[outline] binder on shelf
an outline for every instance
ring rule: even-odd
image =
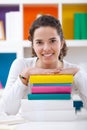
[[[3,22],[4,21],[0,20],[0,40],[5,40],[5,35]]]
[[[22,22],[21,17],[21,13],[18,11],[10,11],[12,12],[7,12],[6,15],[6,40],[11,40],[11,39],[15,41],[21,40],[22,38],[22,31],[21,33],[20,28],[22,27],[21,20]]]
[[[8,53],[4,52],[6,53],[0,53],[0,59],[2,59],[0,63],[0,80],[2,84],[3,88],[5,87],[8,75],[10,67],[12,63],[16,58],[16,53],[10,53],[6,52]]]
[[[87,13],[75,13],[74,16],[74,39],[87,39]]]
[[[81,25],[80,21],[80,17],[79,13],[75,13],[74,16],[74,39],[81,39],[81,32],[80,25],[81,27],[80,23]]]
[[[87,13],[82,13],[80,14],[81,20],[80,19],[81,24],[81,39],[87,39]]]

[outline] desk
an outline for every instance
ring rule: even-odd
[[[57,122],[53,121],[49,122],[48,121],[46,122],[42,121],[44,122],[35,122],[33,121],[34,122],[29,121],[25,121],[25,120],[21,118],[21,116],[14,116],[12,117],[11,115],[10,120],[7,115],[7,120],[9,125],[10,124],[8,129],[6,130],[87,130],[87,112],[81,114],[79,113],[77,118],[75,120],[71,121],[55,121]],[[5,123],[2,124],[4,125],[8,124],[6,122],[6,116],[4,116],[5,118]],[[15,129],[11,129],[10,126],[13,126],[14,128]],[[13,123],[12,121],[13,118]],[[5,130],[7,129],[2,129]],[[2,130],[1,128],[0,130]]]
[[[78,115],[77,119],[72,121],[64,121],[50,122],[29,122],[22,124],[16,125],[16,130],[87,130],[87,115]]]
[[[30,122],[22,124],[16,126],[16,130],[87,130],[87,121],[78,121],[76,122]]]
[[[31,122],[29,121],[25,122],[24,120],[24,123],[22,119],[21,121],[23,122],[19,122],[21,124],[17,124],[19,123],[17,122],[9,125],[5,124],[7,123],[3,124],[5,126],[3,130],[87,130],[87,116],[85,117],[80,117],[79,115],[78,119],[71,121],[64,121],[50,122]],[[2,127],[0,127],[0,130],[2,130]]]

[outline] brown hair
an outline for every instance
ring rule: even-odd
[[[38,28],[43,26],[47,27],[45,26],[49,26],[55,28],[57,30],[58,34],[60,37],[61,42],[65,42],[63,44],[63,46],[60,52],[59,59],[61,61],[63,61],[63,57],[66,56],[67,52],[67,48],[66,43],[64,39],[62,28],[62,27],[59,20],[52,16],[48,15],[43,15],[41,16],[34,21],[30,29],[29,33],[29,37],[28,38],[32,43],[33,45],[33,41],[34,31]],[[33,48],[32,47],[33,55],[34,56],[36,56],[36,54]]]

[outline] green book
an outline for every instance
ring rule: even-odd
[[[80,16],[81,21],[80,19],[81,22],[81,39],[87,39],[87,13],[81,13]]]
[[[28,100],[70,100],[71,98],[71,94],[28,94]]]
[[[81,39],[81,32],[80,25],[81,27],[80,14],[79,13],[75,13],[74,16],[74,39]]]

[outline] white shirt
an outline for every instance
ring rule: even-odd
[[[27,86],[23,84],[19,77],[19,75],[25,67],[30,67],[30,68],[35,66],[37,58],[35,57],[36,58],[31,58],[17,59],[13,62],[9,72],[8,80],[7,81],[4,91],[1,101],[1,110],[8,114],[12,114],[13,115],[18,113],[21,103],[21,99],[27,98],[28,93],[30,93],[30,86],[27,87]],[[74,77],[74,84],[72,90],[72,94],[78,93],[82,100],[85,108],[87,108],[87,74],[84,70],[80,69]],[[65,61],[63,61],[64,63],[64,68],[78,67],[77,65],[69,63]]]

